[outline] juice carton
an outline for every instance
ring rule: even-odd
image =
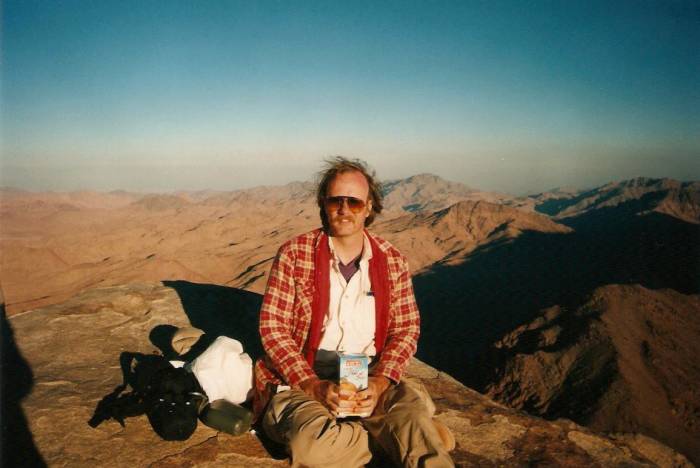
[[[368,375],[369,357],[363,354],[340,354],[339,359],[339,375],[340,397],[343,398],[343,393],[348,391],[355,392],[366,389],[368,385]],[[336,417],[341,418],[351,416],[356,416],[365,417],[370,414],[357,413],[350,411],[340,410]]]

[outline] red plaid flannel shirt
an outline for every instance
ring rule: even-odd
[[[304,357],[303,350],[310,329],[314,288],[314,253],[322,236],[322,231],[318,229],[292,239],[281,246],[271,268],[260,314],[259,332],[266,356],[255,363],[255,383],[258,394],[264,394],[267,384],[286,384],[294,387],[305,380],[316,375]],[[371,375],[386,377],[397,383],[416,350],[420,327],[419,313],[415,299],[407,261],[403,255],[388,242],[365,231],[373,238],[387,257],[390,290],[388,327],[385,345]]]

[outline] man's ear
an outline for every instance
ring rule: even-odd
[[[367,203],[367,213],[366,217],[370,217],[369,216],[372,212],[372,201],[370,198]]]

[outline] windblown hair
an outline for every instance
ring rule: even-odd
[[[317,203],[319,207],[321,220],[324,228],[327,232],[329,225],[328,220],[324,208],[324,201],[327,195],[331,181],[339,174],[350,172],[360,172],[365,178],[369,186],[369,192],[368,196],[372,203],[372,209],[365,221],[365,226],[369,226],[374,220],[377,214],[381,213],[383,206],[382,201],[381,184],[376,178],[375,172],[369,168],[365,162],[359,159],[349,159],[342,156],[335,156],[325,160],[325,169],[318,173],[317,198]]]

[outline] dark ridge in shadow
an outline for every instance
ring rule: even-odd
[[[578,422],[587,423],[590,417],[598,408],[598,401],[613,383],[619,374],[615,347],[609,337],[599,334],[591,325],[600,315],[596,313],[576,314],[563,310],[559,316],[542,327],[522,332],[515,346],[508,348],[491,348],[488,362],[502,363],[516,355],[530,355],[537,351],[554,352],[567,349],[583,339],[584,335],[588,335],[591,344],[573,363],[561,388],[566,390],[553,395],[552,399],[548,402],[546,412],[543,411],[542,402],[535,398],[525,401],[521,409],[530,414],[539,415],[545,414],[548,419],[556,419],[562,417],[573,419]],[[540,332],[551,327],[561,327],[555,344],[546,346],[540,345]],[[505,370],[503,366],[485,371],[488,375],[485,379],[492,382],[501,380]]]
[[[590,421],[590,417],[598,408],[598,402],[619,375],[615,347],[608,341],[597,342],[591,349],[589,349],[564,381],[561,387],[567,391],[559,393],[551,402],[546,415],[547,419],[567,418],[586,423]],[[522,409],[532,415],[541,413],[527,403]],[[589,376],[584,379],[577,378],[577,373]]]
[[[179,280],[177,281],[163,281],[162,284],[175,290],[178,294],[192,326],[203,330],[206,335],[206,340],[200,340],[193,349],[184,357],[189,358],[193,355],[204,350],[209,343],[219,336],[226,336],[240,341],[244,349],[254,360],[262,355],[262,347],[258,333],[259,313],[262,302],[262,295],[240,289],[210,284],[200,284]],[[158,332],[154,329],[151,334],[155,333],[171,353],[170,341],[171,335],[167,336],[170,330],[164,329]],[[167,340],[167,345],[162,341]]]
[[[412,203],[414,204],[410,204],[402,206],[402,209],[408,212],[416,212],[420,210],[421,206],[421,204],[417,203]]]
[[[551,216],[555,216],[568,208],[577,204],[587,198],[593,197],[597,192],[599,196],[594,202],[592,206],[595,207],[621,194],[620,188],[602,192],[599,187],[584,192],[571,198],[560,198],[548,200],[541,203],[535,207],[535,211],[541,213]],[[617,206],[623,206],[623,209],[629,209],[633,207],[639,211],[644,211],[652,208],[667,195],[668,190],[661,190],[647,193],[638,199],[625,202]],[[650,183],[654,183],[658,180],[651,180]]]
[[[611,208],[601,209],[563,222],[576,230],[569,234],[548,234],[528,231],[512,241],[479,249],[457,265],[438,265],[413,279],[417,299],[422,315],[422,333],[417,356],[429,364],[450,374],[468,386],[481,391],[502,364],[502,356],[490,349],[493,343],[518,326],[535,319],[542,309],[555,305],[571,310],[582,304],[596,287],[611,284],[639,284],[649,289],[670,288],[686,294],[697,293],[700,289],[700,227],[660,213],[636,214],[648,204],[648,200],[639,200]]]
[[[586,198],[593,196],[598,189],[593,189],[581,193],[573,197],[569,198],[565,197],[547,200],[535,206],[534,210],[539,213],[545,214],[550,216],[554,216],[564,210],[579,203]]]
[[[35,444],[26,417],[20,403],[30,393],[34,383],[33,372],[17,347],[11,325],[6,316],[5,305],[3,301],[0,305],[0,320],[2,347],[2,370],[0,386],[2,405],[0,415],[0,419],[2,423],[2,449],[0,453],[0,466],[7,467],[47,467]]]

